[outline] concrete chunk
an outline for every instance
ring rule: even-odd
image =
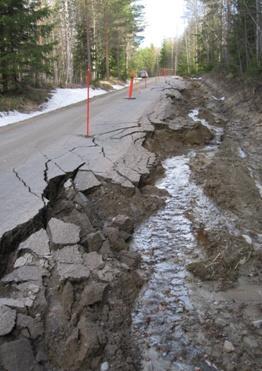
[[[13,271],[2,278],[2,281],[6,283],[16,282],[35,281],[39,281],[42,279],[42,275],[44,275],[44,271],[40,267],[34,266],[23,266],[13,270]]]
[[[100,231],[96,231],[98,232],[91,233],[88,235],[86,239],[87,241],[89,251],[100,251],[98,250],[102,247],[103,241],[104,243],[105,238],[101,232]]]
[[[235,350],[235,349],[234,345],[230,342],[226,340],[224,343],[224,351],[228,353],[234,352]]]
[[[0,305],[3,305],[8,306],[14,308],[18,308],[23,309],[27,307],[31,307],[32,306],[34,302],[34,298],[16,298],[18,299],[10,298],[0,298]]]
[[[62,249],[58,250],[53,253],[55,260],[60,263],[75,264],[81,264],[83,261],[82,256],[79,250],[79,246],[77,245],[73,245],[75,246],[67,246]]]
[[[23,250],[26,249],[30,250],[39,256],[44,257],[50,255],[49,240],[48,236],[45,230],[43,229],[42,229],[37,232],[33,234],[25,241],[19,245],[19,250]]]
[[[134,224],[133,220],[129,217],[125,215],[118,215],[112,219],[112,226],[115,227],[119,228],[121,230],[126,232],[130,234],[133,233],[134,229]]]
[[[106,282],[111,283],[119,273],[119,270],[115,269],[107,264],[102,270],[98,270],[96,273],[97,277],[102,281]]]
[[[87,266],[90,271],[92,271],[103,268],[105,264],[103,260],[103,257],[96,252],[91,252],[87,254],[84,254],[83,256],[84,260],[84,264]]]
[[[86,266],[79,264],[72,264],[60,263],[62,264],[58,264],[57,269],[61,281],[69,280],[76,281],[87,279],[88,279],[90,275],[90,271],[89,270]]]
[[[95,176],[91,171],[79,171],[76,176],[74,180],[75,186],[78,191],[84,192],[89,191],[101,185],[101,183]]]
[[[21,339],[6,343],[0,346],[0,354],[1,362],[5,370],[10,371],[34,371],[39,370],[36,364],[30,342],[26,339]]]
[[[80,240],[80,227],[74,224],[70,223],[66,223],[58,219],[54,218],[53,218],[49,221],[48,225],[51,235],[51,239],[54,244],[66,245],[71,244],[77,244]]]
[[[10,307],[4,306],[0,306],[0,336],[3,336],[9,334],[13,329],[15,325],[16,317],[16,311],[9,308]]]
[[[82,309],[86,306],[92,305],[98,303],[102,301],[104,292],[106,287],[107,287],[107,284],[92,282],[92,283],[85,287],[81,295],[80,304],[80,308]]]
[[[43,324],[41,321],[37,321],[37,320],[29,316],[22,314],[18,314],[17,319],[17,327],[23,329],[23,328],[27,328],[29,330],[30,336],[33,339],[35,339],[43,334],[44,329],[43,328]]]

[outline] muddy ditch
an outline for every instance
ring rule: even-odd
[[[150,120],[156,127],[156,139],[147,141],[148,149],[160,152],[166,175],[156,183],[159,188],[169,191],[170,196],[165,206],[138,228],[133,239],[132,248],[142,255],[142,267],[148,274],[148,280],[138,298],[133,315],[133,333],[140,347],[141,353],[141,370],[260,370],[261,362],[261,272],[259,224],[259,210],[255,205],[260,203],[259,193],[246,165],[241,173],[239,146],[234,154],[235,146],[227,143],[234,135],[232,131],[231,116],[227,116],[227,110],[221,97],[214,96],[214,92],[193,83],[192,88],[185,91],[182,99],[174,100],[161,115],[151,115]],[[212,136],[202,129],[200,136],[183,144],[185,137],[183,131],[188,125],[192,128],[197,124],[211,130]],[[214,176],[219,165],[223,170]],[[239,200],[238,209],[232,207]],[[254,219],[253,224],[250,211],[252,210]],[[210,193],[211,183],[215,185]],[[226,202],[219,202],[221,196]],[[248,220],[248,224],[242,223]]]

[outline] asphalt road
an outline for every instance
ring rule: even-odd
[[[80,103],[15,124],[0,128],[0,238],[7,231],[11,230],[18,225],[27,221],[35,215],[43,206],[45,201],[42,197],[43,191],[51,178],[74,170],[81,164],[85,163],[82,170],[90,170],[97,174],[111,179],[116,182],[129,187],[138,182],[141,175],[148,171],[148,166],[155,158],[142,147],[142,142],[147,131],[153,131],[152,127],[146,118],[146,114],[153,110],[160,97],[163,82],[156,82],[153,78],[148,84],[147,88],[136,89],[135,95],[137,99],[133,100],[126,100],[127,89],[94,98],[91,104],[91,138],[85,138],[85,103]]]

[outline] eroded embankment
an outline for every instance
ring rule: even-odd
[[[155,136],[147,142],[147,147],[161,154],[163,160],[168,157],[163,163],[166,172],[158,187],[168,191],[170,195],[167,204],[136,231],[134,238],[133,249],[141,253],[143,266],[148,275],[148,280],[139,297],[133,316],[133,331],[141,350],[141,369],[146,370],[260,370],[261,360],[261,248],[258,223],[261,211],[255,205],[261,204],[259,192],[251,190],[256,188],[256,183],[248,171],[247,166],[239,163],[243,158],[242,152],[235,146],[231,136],[232,123],[222,99],[213,92],[193,84],[192,89],[185,91],[180,101],[176,100],[165,109],[160,117],[150,117],[157,127]],[[213,141],[207,131],[200,130],[202,141],[195,137],[194,129],[189,133],[193,140],[185,141],[183,131],[188,125],[193,129],[193,121],[206,127],[215,135]],[[241,194],[242,202],[238,207],[237,212],[232,208]],[[254,222],[247,216],[251,209],[254,213]],[[216,184],[211,194],[209,186],[212,181]],[[222,169],[215,179],[214,175],[219,166]],[[220,196],[225,198],[224,204],[219,202]],[[253,155],[259,149],[254,144]],[[245,178],[242,173],[249,174]]]
[[[130,335],[131,307],[143,282],[139,269],[139,255],[129,251],[128,243],[135,225],[162,205],[166,194],[144,182],[138,187],[123,187],[102,178],[98,179],[92,173],[77,171],[51,180],[43,195],[50,201],[40,213],[27,223],[6,234],[1,242],[2,266],[3,276],[0,285],[0,312],[1,316],[0,335],[0,362],[4,370],[97,370],[110,368],[116,370],[137,370],[135,352]],[[85,191],[79,192],[79,183],[84,184]]]

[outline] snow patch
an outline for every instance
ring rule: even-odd
[[[247,243],[251,245],[252,243],[252,238],[250,236],[243,234],[242,236],[245,240]]]
[[[171,76],[172,79],[185,80],[180,76],[174,75],[176,76]]]
[[[218,98],[214,96],[212,96],[213,99],[217,101],[225,101],[225,97]]]
[[[255,178],[253,171],[248,167],[249,172],[252,179],[254,179],[255,184],[259,192],[261,199],[262,197],[262,184],[256,179]]]
[[[86,88],[66,89],[59,88],[52,91],[52,96],[47,103],[45,103],[40,106],[38,111],[27,113],[23,113],[16,111],[0,112],[0,127],[19,122],[38,116],[45,113],[53,111],[60,108],[68,106],[72,104],[80,102],[85,100],[87,96]],[[99,95],[106,94],[107,90],[99,89],[90,88],[90,96],[91,98]],[[120,85],[113,85],[113,90],[119,90],[124,88],[126,86]]]
[[[112,86],[114,90],[121,90],[127,86],[129,86],[127,84],[123,85],[117,84],[113,84]]]
[[[242,159],[244,159],[248,156],[246,154],[240,146],[239,149],[239,157]]]
[[[255,179],[255,183],[258,190],[260,194],[261,199],[262,197],[262,185],[256,180]]]

